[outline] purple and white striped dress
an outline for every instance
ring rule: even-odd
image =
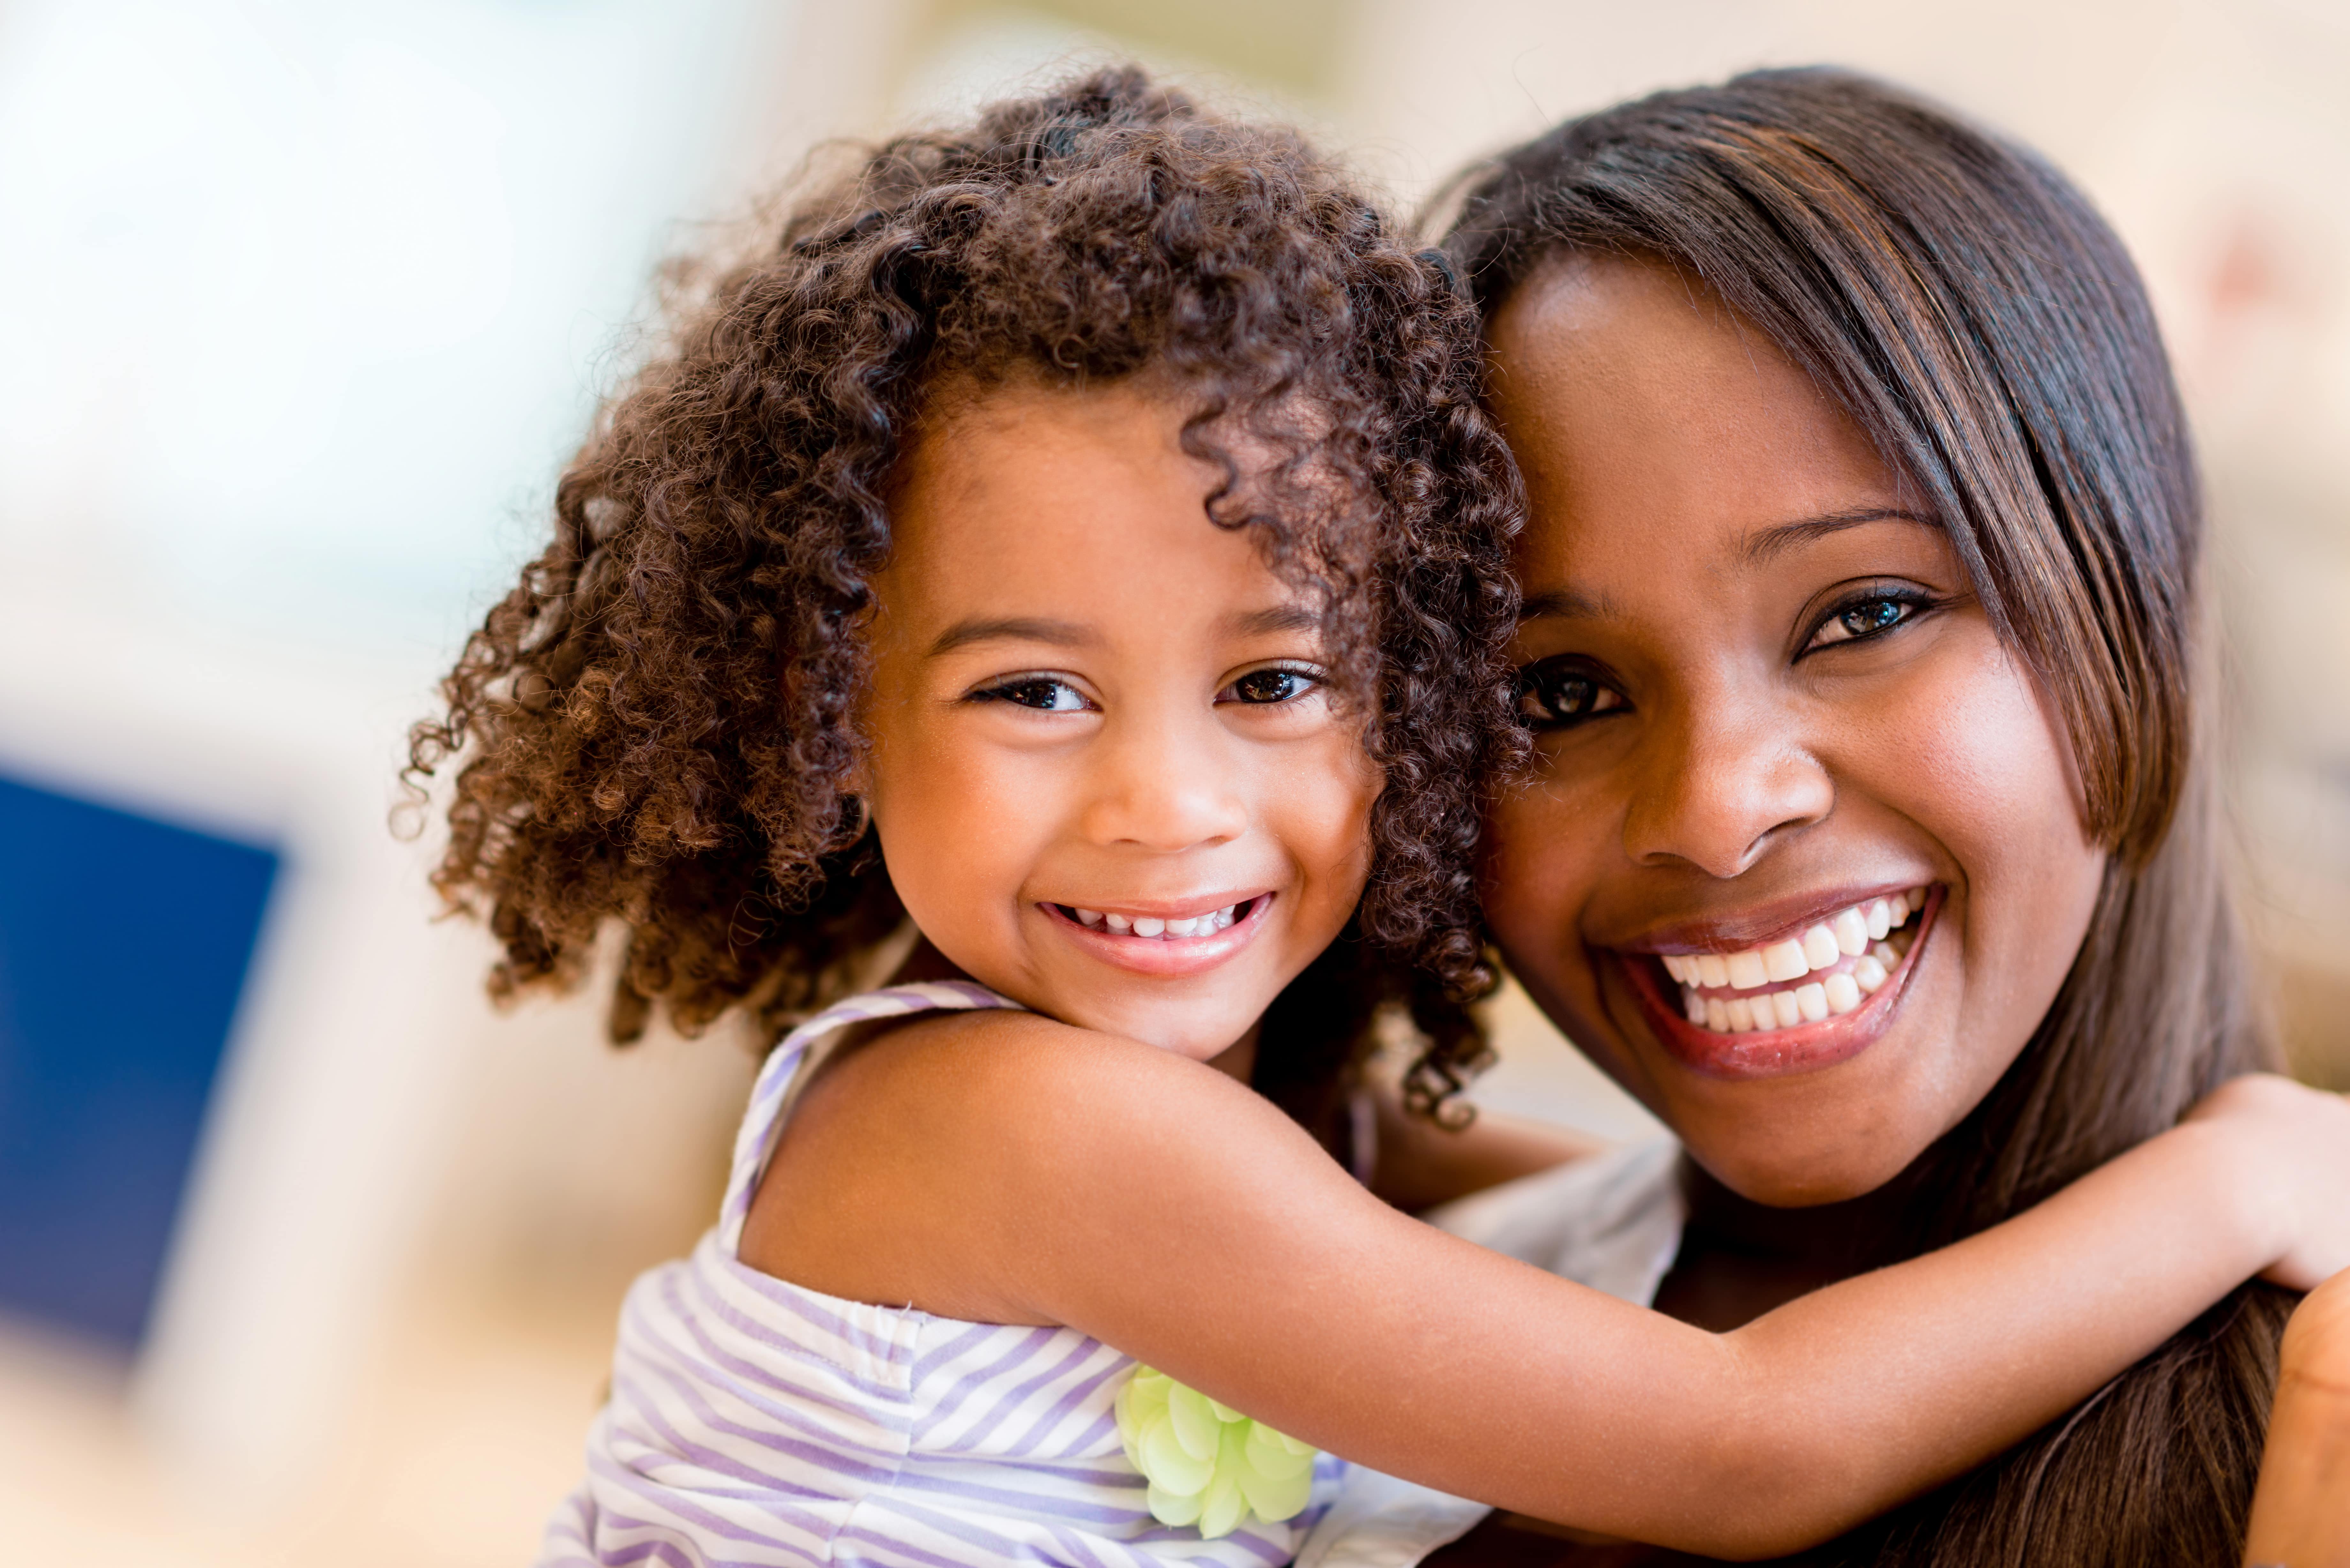
[[[1288,1563],[1335,1493],[1344,1466],[1327,1455],[1318,1458],[1313,1504],[1279,1525],[1254,1519],[1218,1541],[1157,1523],[1145,1506],[1146,1482],[1124,1458],[1112,1406],[1136,1362],[1074,1329],[969,1323],[828,1296],[754,1271],[735,1256],[755,1188],[777,1138],[793,1081],[810,1045],[857,1022],[923,1011],[1019,1006],[974,983],[891,986],[842,1002],[794,1030],[762,1068],[738,1135],[720,1221],[689,1258],[652,1270],[633,1284],[623,1307],[609,1400],[589,1430],[587,1479],[551,1520],[537,1557],[541,1566],[849,1564],[878,1568],[991,1568],[1001,1563],[1112,1568],[1175,1563],[1256,1568]]]

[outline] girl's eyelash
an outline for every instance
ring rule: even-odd
[[[1040,711],[1080,711],[1091,705],[1071,682],[1051,675],[1033,674],[1007,677],[970,691],[964,701],[975,702],[1002,701]]]
[[[1816,621],[1797,657],[1825,649],[1876,639],[1898,630],[1943,602],[1935,596],[1916,587],[1887,585],[1847,595]]]
[[[1328,679],[1327,673],[1315,665],[1299,663],[1269,665],[1249,671],[1232,681],[1216,697],[1221,703],[1228,691],[1235,694],[1234,700],[1248,706],[1270,706],[1299,701],[1323,688]],[[1277,682],[1291,682],[1290,688],[1274,691],[1265,690]]]

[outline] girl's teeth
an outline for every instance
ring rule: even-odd
[[[1131,917],[1064,906],[1083,926],[1147,939],[1176,940],[1209,936],[1237,924],[1242,906],[1237,904],[1188,918],[1173,919],[1150,917]]]
[[[1850,908],[1792,938],[1762,948],[1725,954],[1662,954],[1666,971],[1683,987],[1682,1007],[1691,1023],[1722,1033],[1770,1030],[1849,1013],[1886,984],[1914,942],[1917,931],[1905,923],[1926,906],[1928,889],[1919,888]],[[1808,983],[1788,986],[1784,983],[1844,964],[1855,959],[1847,969]],[[1784,988],[1752,996],[1708,996],[1706,991],[1753,992],[1775,982]]]

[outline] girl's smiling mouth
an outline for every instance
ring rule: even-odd
[[[1172,904],[1098,909],[1053,902],[1039,904],[1055,926],[1075,938],[1083,950],[1131,971],[1154,976],[1186,976],[1214,968],[1239,951],[1266,925],[1266,913],[1275,895],[1261,892],[1243,896],[1212,895]]]
[[[1939,886],[1924,885],[1846,900],[1825,916],[1806,918],[1756,941],[1674,940],[1648,950],[1616,950],[1610,955],[1627,981],[1653,1033],[1680,1064],[1712,1077],[1752,1078],[1809,1072],[1848,1059],[1876,1043],[1888,1028],[1944,895]]]

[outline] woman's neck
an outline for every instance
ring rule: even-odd
[[[1727,1331],[1807,1293],[1856,1273],[1883,1259],[1892,1240],[1908,1221],[1913,1181],[1907,1174],[1866,1195],[1841,1202],[1798,1209],[1773,1208],[1743,1198],[1684,1156],[1679,1179],[1689,1213],[1680,1249],[1654,1301],[1659,1311],[1711,1330]]]

